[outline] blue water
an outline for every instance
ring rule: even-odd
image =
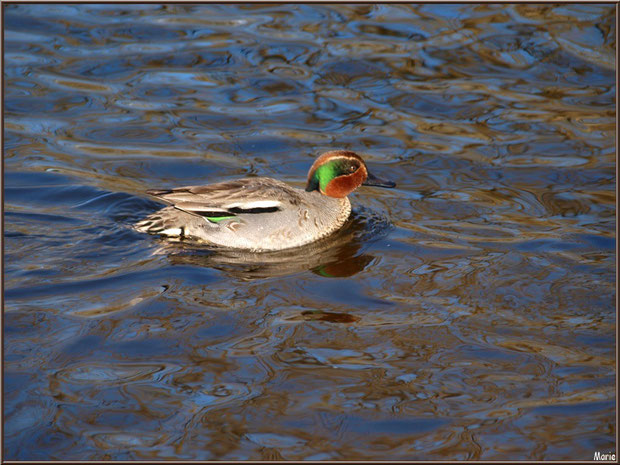
[[[613,4],[339,4],[197,4],[4,4],[4,285],[3,314],[4,458],[15,460],[591,460],[595,452],[616,451],[616,158],[615,9]],[[359,152],[374,172],[397,183],[396,189],[361,188],[352,195],[353,215],[344,228],[320,246],[273,254],[249,254],[170,242],[134,231],[130,225],[162,207],[144,193],[147,189],[202,184],[248,176],[272,176],[301,188],[315,156],[335,147]]]

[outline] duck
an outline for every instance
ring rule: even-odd
[[[351,213],[351,204],[347,196],[361,185],[388,188],[397,186],[394,182],[382,179],[371,174],[362,158],[356,152],[345,150],[331,150],[319,156],[309,169],[305,189],[295,188],[282,181],[267,177],[254,177],[231,180],[200,186],[189,186],[170,189],[152,189],[145,192],[168,205],[135,224],[134,228],[140,232],[158,235],[173,239],[185,239],[219,247],[257,252],[277,251],[306,245],[331,235],[343,227]]]

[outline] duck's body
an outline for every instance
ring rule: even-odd
[[[148,191],[153,195],[173,204],[153,214],[135,226],[141,231],[175,237],[184,237],[197,239],[219,246],[255,250],[276,250],[303,245],[324,237],[339,229],[349,217],[351,206],[348,198],[334,198],[323,195],[316,191],[306,192],[271,178],[248,178],[202,186],[185,187],[164,191]]]
[[[262,177],[240,179],[203,186],[193,186],[164,190],[149,190],[148,193],[172,205],[153,214],[134,225],[138,231],[178,238],[188,238],[219,246],[257,251],[272,251],[305,245],[327,236],[341,228],[350,215],[352,207],[346,195],[363,183],[393,188],[393,183],[373,179],[374,184],[367,181],[369,177],[365,164],[356,153],[345,151],[327,152],[317,159],[311,168],[305,190],[295,188],[275,179]]]

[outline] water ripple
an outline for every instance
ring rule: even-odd
[[[614,450],[614,436],[616,292],[615,9],[606,4],[146,4],[7,4],[4,13],[4,242],[4,359],[5,457],[15,460],[242,460],[590,460],[594,450]],[[162,206],[144,193],[147,189],[202,184],[248,176],[272,176],[302,188],[315,154],[337,147],[361,152],[372,173],[395,180],[397,189],[360,188],[351,197],[353,216],[340,232],[309,247],[266,255],[224,251],[137,234],[130,225]]]

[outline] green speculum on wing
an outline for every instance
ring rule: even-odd
[[[232,216],[228,215],[230,216],[212,217],[206,216],[205,218],[209,221],[213,223],[218,223],[224,220],[235,218],[236,218],[236,216]]]

